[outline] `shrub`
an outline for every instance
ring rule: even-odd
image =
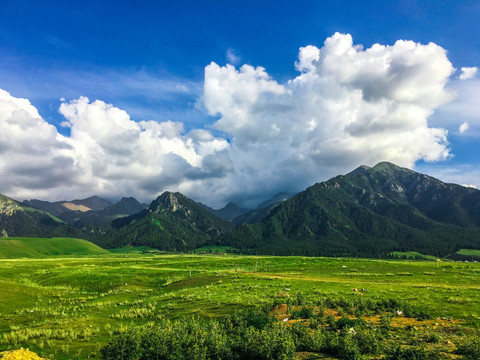
[[[298,352],[299,351],[322,352],[325,348],[326,344],[326,337],[324,331],[314,331],[312,332],[310,331],[302,337],[301,342],[297,348]]]
[[[391,327],[391,318],[392,318],[390,314],[384,313],[386,314],[382,314],[380,318],[380,328],[383,333],[387,333],[390,331]]]
[[[314,317],[315,316],[314,313],[313,309],[310,307],[303,306],[301,310],[297,311],[295,310],[291,312],[291,318],[294,319],[310,319]]]
[[[329,316],[327,316],[326,321],[329,326],[333,329],[337,328],[336,327],[335,317],[331,315]]]
[[[341,317],[336,323],[335,329],[356,328],[360,328],[365,326],[365,321],[362,319],[351,319],[347,317]]]
[[[297,294],[296,305],[302,306],[306,305],[306,302],[304,297],[302,293],[300,292],[298,293]]]
[[[259,359],[272,360],[277,359],[294,360],[296,348],[292,331],[282,324],[276,324],[260,329],[248,324],[251,319],[248,313],[243,316],[237,315],[226,321],[219,321],[201,322],[195,319],[173,322],[165,321],[154,327],[145,327],[128,331],[113,337],[107,345],[101,350],[102,358],[106,360],[147,360],[151,359],[162,360],[236,360]],[[300,339],[303,335],[299,326],[298,330]],[[307,333],[308,328],[303,326]]]
[[[439,358],[438,352],[434,351],[429,351],[422,347],[418,348],[406,348],[402,349],[397,345],[390,351],[385,358],[385,360],[435,360]]]
[[[356,341],[359,349],[362,354],[367,354],[378,355],[380,348],[380,344],[378,339],[378,335],[374,331],[367,329],[362,330],[358,330],[355,336]]]
[[[286,327],[282,325],[268,327],[262,331],[251,327],[246,330],[244,337],[237,342],[237,347],[234,351],[240,360],[253,360],[257,359],[272,360],[291,360],[295,359],[295,344],[291,335]]]
[[[467,343],[459,345],[457,345],[458,348],[456,352],[457,354],[464,355],[464,360],[469,360],[480,359],[480,337],[475,337]]]
[[[340,359],[347,360],[359,360],[364,359],[353,336],[347,335],[348,336],[341,337],[339,343],[338,349],[336,354]]]
[[[123,333],[112,338],[108,344],[101,350],[102,358],[106,360],[131,360],[138,359],[141,353],[140,342],[140,337],[138,331],[133,330]]]

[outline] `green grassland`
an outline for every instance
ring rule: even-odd
[[[234,252],[238,251],[238,249],[228,246],[203,246],[192,251],[192,253],[200,254],[205,253],[205,254],[210,253],[222,253]]]
[[[82,239],[68,238],[43,238],[21,237],[10,237],[8,238],[0,238],[0,259],[11,258],[43,258],[48,256],[69,255],[91,255],[108,254],[109,252],[88,241]]]
[[[436,317],[461,319],[463,328],[475,327],[480,318],[480,264],[448,262],[379,260],[340,258],[288,257],[179,254],[146,253],[129,249],[127,258],[124,251],[93,256],[50,256],[42,258],[0,260],[0,351],[25,347],[51,359],[100,358],[99,351],[113,336],[133,326],[160,323],[168,319],[174,320],[194,315],[199,318],[221,318],[242,309],[266,307],[296,299],[299,292],[307,302],[317,303],[329,299],[358,299],[360,295],[352,290],[364,288],[362,299],[375,301],[395,299],[426,311]]]
[[[430,255],[425,255],[420,253],[416,251],[401,252],[399,251],[394,251],[390,253],[390,255],[397,258],[414,259],[419,259],[432,260],[436,261],[438,258],[434,256]]]
[[[472,256],[480,258],[480,250],[468,249],[462,249],[458,251],[457,254],[467,256]]]

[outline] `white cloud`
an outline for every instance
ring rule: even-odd
[[[461,124],[459,128],[459,132],[462,133],[463,133],[469,129],[469,126],[467,122],[465,122]]]
[[[228,146],[227,140],[215,137],[207,130],[194,130],[184,135],[182,123],[146,121],[135,122],[122,110],[98,100],[91,103],[85,96],[60,106],[60,113],[66,117],[65,125],[70,127],[70,137],[59,135],[56,129],[41,118],[35,108],[25,99],[18,99],[2,90],[0,94],[0,122],[2,130],[0,134],[0,175],[3,180],[0,186],[0,192],[18,198],[43,198],[56,199],[95,195],[117,197],[133,194],[143,200],[148,200],[167,189],[186,188],[200,177],[205,179],[221,177],[231,170],[231,163],[224,151]]]
[[[226,54],[226,58],[228,63],[233,65],[237,65],[240,63],[241,59],[241,57],[236,53],[234,49],[230,48],[228,48]]]
[[[321,49],[311,45],[301,48],[295,66],[300,75],[282,84],[272,78],[264,68],[245,65],[237,68],[233,65],[220,66],[213,62],[206,67],[202,103],[209,115],[218,117],[211,130],[195,129],[185,132],[182,122],[133,121],[126,111],[99,100],[91,102],[86,96],[62,104],[59,111],[65,118],[63,125],[71,128],[69,137],[60,135],[55,128],[43,120],[28,100],[15,98],[3,91],[0,106],[0,124],[9,131],[0,133],[6,140],[0,143],[0,175],[4,180],[0,185],[0,192],[16,197],[63,198],[97,195],[114,197],[133,195],[143,200],[149,200],[166,189],[179,191],[211,205],[220,205],[227,200],[244,200],[251,205],[278,191],[299,191],[316,182],[350,170],[361,164],[372,165],[380,161],[389,161],[412,168],[418,160],[433,162],[451,158],[446,130],[430,124],[432,113],[452,100],[454,92],[445,87],[454,71],[444,49],[432,43],[424,45],[408,41],[399,41],[389,46],[376,44],[367,49],[354,44],[351,35],[337,33],[327,39]],[[130,87],[141,91],[146,90],[136,75]],[[178,82],[167,86],[177,92],[186,91]],[[44,166],[56,170],[52,173],[39,171]],[[13,171],[12,181],[6,175]],[[476,183],[470,179],[460,183]]]
[[[478,70],[478,68],[476,67],[462,67],[461,70],[462,72],[460,76],[459,75],[460,80],[466,80],[474,78]]]
[[[480,79],[461,80],[455,78],[448,84],[448,88],[455,92],[457,96],[452,102],[440,107],[435,113],[432,120],[435,125],[445,127],[453,133],[459,131],[468,129],[468,133],[469,137],[480,137],[480,108],[478,105],[480,90]],[[469,125],[467,129],[466,127],[465,123]]]
[[[463,186],[474,188],[480,188],[480,170],[477,165],[469,164],[459,164],[455,165],[450,162],[445,163],[439,163],[421,164],[417,170],[428,174],[438,179],[447,183],[464,184]]]
[[[301,189],[315,182],[352,169],[360,164],[372,165],[384,159],[412,168],[417,160],[436,161],[450,157],[446,129],[429,127],[428,120],[434,110],[453,99],[453,94],[444,87],[454,70],[444,49],[432,43],[424,45],[408,41],[398,41],[392,46],[375,45],[367,49],[354,45],[350,35],[336,34],[326,40],[322,49],[311,46],[301,48],[295,67],[301,74],[284,84],[277,83],[263,68],[244,65],[239,70],[230,65],[221,67],[212,62],[205,70],[204,99],[208,113],[221,115],[214,127],[232,136],[230,152],[236,174],[230,174],[231,192],[239,194],[260,189],[279,190],[286,186]]]
[[[57,133],[56,128],[43,120],[36,109],[27,99],[15,98],[5,91],[0,89],[0,175],[1,179],[0,192],[10,195],[21,195],[26,196],[36,194],[43,197],[57,187],[75,187],[77,173],[72,158],[73,150],[71,140]]]

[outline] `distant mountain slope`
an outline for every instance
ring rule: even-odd
[[[86,240],[71,238],[25,238],[18,237],[14,238],[0,238],[0,258],[41,258],[50,256],[65,255],[95,255],[108,254],[109,252]]]
[[[239,225],[245,223],[251,224],[255,223],[260,222],[270,214],[272,210],[284,201],[294,196],[294,194],[286,193],[282,192],[263,202],[256,207],[258,208],[240,215],[233,219],[233,223],[238,226]]]
[[[465,227],[480,226],[480,190],[469,188],[454,184],[448,184],[434,178],[408,169],[402,168],[387,162],[382,162],[372,168],[362,167],[343,177],[336,178],[346,191],[361,204],[379,213],[403,219],[405,215],[400,215],[398,210],[392,214],[392,208],[398,208],[404,206],[411,206],[433,220],[441,222]]]
[[[24,204],[30,207],[45,211],[55,216],[57,216],[64,212],[69,210],[62,205],[65,202],[52,202],[39,200],[35,199],[30,199],[32,200],[25,200],[21,203]]]
[[[200,203],[199,204],[208,211],[213,214],[225,220],[232,220],[250,211],[249,209],[245,209],[240,207],[236,204],[232,202],[230,202],[224,207],[220,209],[213,209],[204,204]]]
[[[124,217],[138,213],[147,208],[147,205],[139,203],[135,198],[131,197],[127,198],[122,198],[120,201],[101,210],[96,211],[90,210],[85,212],[77,211],[68,211],[61,214],[58,216],[64,221],[77,227],[92,226],[111,221],[117,218]]]
[[[480,248],[480,191],[442,182],[431,177],[387,163],[381,163],[372,168],[363,166],[344,176],[338,176],[328,181],[317,184],[279,205],[260,224],[242,225],[223,239],[225,244],[258,252],[284,254],[347,255],[377,256],[393,250],[415,250],[426,254],[439,255],[447,255],[462,247]]]
[[[97,196],[94,196],[84,199],[73,200],[69,202],[78,205],[84,206],[90,210],[95,211],[99,211],[104,209],[112,205],[110,201],[103,199]]]
[[[38,209],[43,210],[55,216],[58,216],[63,213],[70,211],[78,211],[85,212],[90,210],[95,211],[99,211],[104,209],[112,205],[110,202],[97,196],[93,196],[85,199],[80,199],[69,201],[60,201],[52,202],[39,200],[35,199],[22,201],[27,205]]]
[[[61,220],[44,211],[27,206],[17,201],[0,194],[0,237],[21,236],[35,236],[55,232],[56,229],[62,227],[63,223]]]
[[[296,194],[290,193],[280,192],[271,198],[263,202],[257,206],[257,209],[260,209],[269,207],[272,205],[278,204],[294,196]]]
[[[124,218],[117,219],[112,222],[113,230],[104,237],[98,240],[100,244],[108,248],[120,247],[125,245],[146,246],[169,251],[179,251],[190,250],[209,243],[214,239],[233,230],[233,224],[212,214],[194,201],[179,193],[165,192],[150,204],[149,208],[137,214]]]

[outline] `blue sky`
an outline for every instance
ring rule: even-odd
[[[4,1],[0,2],[0,89],[5,90],[3,120],[0,125],[9,136],[0,147],[0,173],[12,175],[12,182],[1,185],[0,192],[14,197],[55,199],[99,195],[112,198],[133,195],[147,201],[165,190],[177,190],[216,207],[230,200],[252,206],[279,191],[296,191],[365,163],[372,166],[376,161],[389,160],[452,182],[480,186],[479,151],[480,123],[478,105],[478,76],[474,71],[480,60],[480,1],[148,1]],[[395,95],[375,98],[375,106],[365,95],[370,86],[356,65],[369,63],[367,52],[375,43],[388,48],[385,55],[395,62],[414,63],[408,82],[422,84],[432,79],[432,86],[416,93],[413,87],[395,89],[380,76],[401,76],[395,72],[368,73]],[[326,65],[302,68],[296,66],[302,49],[313,45],[309,54],[315,58],[316,48],[327,57],[337,50],[327,50],[325,42],[336,33],[349,36],[359,56],[341,68],[335,69],[340,75],[334,79],[324,77],[322,85],[303,75],[326,72]],[[403,114],[419,111],[398,134],[400,144],[383,140],[396,135],[379,128],[395,129]],[[336,88],[340,97],[332,99],[342,111],[328,114],[326,90]],[[21,107],[38,111],[42,124],[33,123],[33,119],[11,115]],[[342,82],[349,66],[358,70],[357,78],[347,85]],[[409,40],[418,45],[415,51],[404,45],[401,52],[394,49],[397,40]],[[422,101],[431,90],[443,100]],[[367,102],[359,104],[354,96],[360,90]],[[430,42],[438,46],[427,56],[424,51]],[[398,93],[406,91],[415,99],[398,98]],[[346,132],[352,138],[348,145],[340,143]],[[461,81],[462,68],[473,69]],[[335,122],[335,116],[346,117],[341,126]],[[360,112],[363,123],[350,120]],[[400,143],[412,133],[411,145]],[[245,64],[251,65],[252,72],[239,70]],[[318,129],[309,132],[297,129],[302,126]],[[424,147],[415,147],[427,133]],[[17,103],[19,98],[28,99],[29,105]],[[338,49],[345,37],[335,39]],[[135,145],[121,147],[126,140]],[[397,110],[407,103],[409,109]],[[435,66],[443,71],[433,72]]]

